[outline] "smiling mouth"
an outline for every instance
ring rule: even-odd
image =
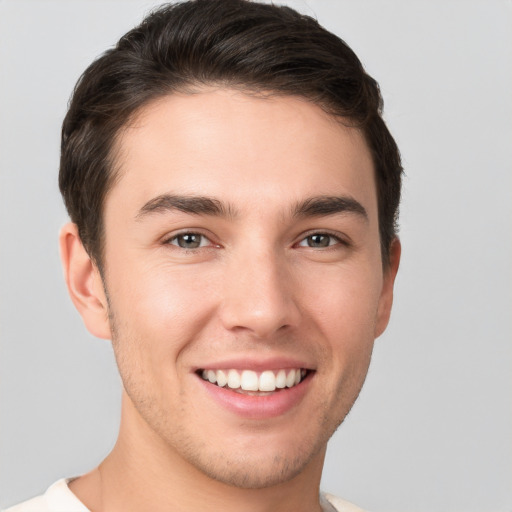
[[[253,395],[265,395],[269,393],[295,387],[303,381],[309,374],[308,370],[301,368],[293,369],[266,370],[262,372],[257,372],[250,370],[244,370],[240,371],[235,369],[223,370],[206,369],[198,370],[198,374],[202,379],[220,387],[228,389],[239,393]]]

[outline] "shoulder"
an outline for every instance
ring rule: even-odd
[[[5,510],[5,512],[45,512],[49,510],[44,494],[19,504],[11,507]]]
[[[54,484],[42,495],[16,505],[5,510],[4,512],[89,512],[87,508],[82,504],[70,490],[68,486],[69,479],[61,479]]]
[[[326,493],[322,493],[322,500],[324,504],[326,502],[330,505],[333,512],[365,512],[364,510],[357,506],[351,503],[336,496]],[[330,509],[324,506],[325,511]]]

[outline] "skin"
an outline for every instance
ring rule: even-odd
[[[382,269],[374,171],[369,149],[357,129],[345,127],[313,104],[297,97],[259,97],[229,90],[204,90],[193,95],[175,94],[150,103],[119,137],[117,150],[120,178],[106,197],[104,216],[106,238],[103,279],[85,251],[72,223],[62,228],[61,251],[69,292],[90,333],[112,341],[124,388],[120,434],[114,450],[97,469],[69,484],[71,489],[92,511],[192,510],[209,509],[257,511],[319,511],[318,490],[327,441],[349,411],[365,379],[374,342],[387,326],[400,254],[398,239],[391,246],[390,266]],[[293,407],[274,417],[248,419],[226,409],[210,396],[195,371],[231,358],[252,363],[283,358],[296,358],[311,371],[302,398]],[[222,212],[184,212],[161,197],[209,197],[222,206]],[[311,198],[341,198],[362,208],[358,211],[330,205],[327,212],[316,214],[303,206]],[[187,250],[181,247],[183,233],[196,233],[201,246]]]

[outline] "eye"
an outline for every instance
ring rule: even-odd
[[[315,233],[308,236],[299,242],[298,246],[303,247],[320,248],[324,248],[328,247],[342,243],[342,241],[337,237],[333,235],[325,233]]]
[[[177,246],[184,249],[195,249],[207,246],[211,244],[207,237],[201,234],[197,233],[190,233],[182,233],[171,238],[167,243]]]

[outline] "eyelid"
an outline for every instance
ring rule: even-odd
[[[337,246],[337,245],[350,246],[351,242],[347,236],[342,233],[336,231],[332,231],[327,229],[318,229],[314,230],[311,230],[300,235],[300,239],[293,245],[298,246],[308,238],[308,237],[316,235],[323,235],[331,237],[335,239],[338,243],[326,247],[323,249],[328,249]]]
[[[200,228],[186,228],[173,232],[164,236],[161,241],[162,245],[171,245],[178,248],[182,250],[191,250],[196,251],[199,249],[205,249],[211,247],[218,247],[221,245],[216,242],[212,239],[214,238],[212,234],[206,234],[204,230]],[[200,236],[209,241],[209,245],[200,247],[193,249],[188,249],[180,247],[176,244],[170,243],[174,240],[181,236],[187,235],[187,234]]]
[[[208,246],[200,247],[191,250],[204,249],[210,247],[220,247],[221,245],[216,241],[212,233],[205,233],[205,230],[200,228],[185,228],[168,234],[162,238],[161,245],[172,245],[183,250],[188,250],[170,243],[178,237],[189,234],[194,234],[206,238],[210,243]],[[314,229],[301,234],[297,241],[292,245],[297,246],[309,237],[315,235],[325,235],[333,238],[341,245],[346,246],[350,246],[351,244],[349,237],[342,233],[325,229]],[[325,249],[339,245],[337,243],[326,247]]]

